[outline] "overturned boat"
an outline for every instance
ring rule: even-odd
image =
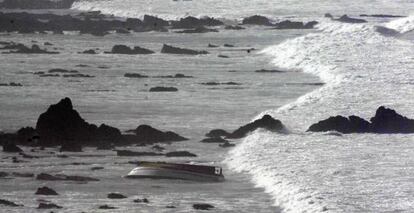
[[[137,163],[138,167],[134,168],[130,173],[124,177],[129,178],[141,178],[164,179],[177,179],[199,181],[214,181],[212,182],[224,181],[224,177],[222,173],[222,168],[220,167],[201,165],[186,164],[182,164],[162,162],[153,162],[141,161]]]

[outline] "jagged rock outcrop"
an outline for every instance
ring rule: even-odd
[[[221,129],[214,129],[204,135],[207,137],[213,137],[211,138],[218,137],[226,137],[231,134],[225,130]]]
[[[269,115],[264,115],[263,117],[239,128],[227,136],[227,138],[232,138],[234,139],[241,138],[245,137],[249,133],[256,130],[257,129],[262,128],[270,131],[277,132],[281,132],[285,130],[285,128],[281,121],[275,119]]]
[[[153,87],[151,88],[150,88],[149,92],[177,92],[178,90],[177,88],[173,87]]]
[[[165,155],[167,157],[197,157],[197,155],[189,152],[187,151],[172,151],[174,152],[170,152]]]
[[[219,26],[224,24],[224,23],[216,19],[208,17],[202,18],[199,19],[191,16],[187,16],[189,17],[182,18],[178,21],[172,21],[172,23],[171,24],[173,28],[181,28],[185,29],[196,28],[206,26]]]
[[[369,122],[357,116],[352,115],[347,118],[342,116],[331,117],[325,120],[320,121],[314,124],[309,127],[308,131],[316,132],[337,131],[343,133],[377,133],[381,134],[402,133],[414,133],[414,119],[410,119],[399,114],[394,110],[381,106],[376,111],[375,116],[371,118]]]
[[[247,17],[242,20],[242,24],[255,25],[260,25],[271,26],[273,25],[267,17],[258,15],[254,15],[254,16]]]

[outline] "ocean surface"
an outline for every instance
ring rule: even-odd
[[[178,182],[129,182],[118,178],[132,168],[125,162],[131,159],[116,158],[112,153],[98,153],[88,149],[85,155],[103,155],[103,159],[96,160],[92,157],[70,156],[73,159],[90,163],[76,168],[61,161],[40,169],[48,172],[82,171],[86,173],[91,165],[103,165],[108,169],[100,173],[105,181],[96,185],[88,185],[80,193],[73,184],[65,187],[74,187],[74,191],[53,201],[64,203],[67,197],[80,205],[71,210],[89,209],[91,204],[106,202],[102,194],[112,190],[124,191],[131,196],[138,196],[132,188],[141,189],[140,196],[148,196],[156,202],[156,206],[143,206],[141,211],[165,211],[165,205],[175,204],[178,212],[192,212],[188,204],[196,200],[211,203],[217,207],[215,211],[222,212],[414,212],[414,134],[383,135],[369,134],[350,134],[339,136],[323,133],[307,133],[307,128],[313,123],[333,115],[356,115],[368,119],[374,115],[377,108],[382,105],[393,108],[407,117],[414,118],[414,0],[384,1],[275,1],[255,0],[251,1],[171,0],[79,0],[73,5],[73,9],[85,11],[96,10],[122,17],[142,17],[145,13],[174,20],[188,15],[217,17],[232,21],[256,14],[265,15],[276,21],[288,19],[320,22],[314,30],[270,30],[263,27],[251,27],[242,31],[223,31],[198,35],[184,35],[173,33],[139,33],[127,36],[113,34],[100,38],[79,35],[69,32],[62,36],[50,35],[1,35],[1,39],[29,44],[49,41],[63,52],[56,56],[2,55],[0,79],[6,82],[14,81],[24,84],[22,88],[5,87],[0,89],[0,129],[4,131],[14,130],[22,126],[35,124],[38,115],[65,95],[71,97],[75,107],[88,122],[105,123],[127,130],[144,123],[163,129],[176,131],[192,140],[165,146],[169,150],[188,150],[200,155],[197,159],[176,159],[225,166],[229,180],[223,184],[196,185]],[[239,142],[228,151],[211,144],[202,144],[198,142],[208,130],[215,128],[234,129],[264,114],[270,114],[284,123],[289,129],[289,134],[279,134],[258,130]],[[147,56],[81,55],[76,53],[91,48],[106,50],[119,43],[140,46],[159,51],[163,43],[197,49],[206,49],[207,44],[235,44],[235,48],[208,49],[213,54],[193,57],[158,54]],[[97,77],[91,79],[37,78],[31,72],[46,71],[52,68],[72,68]],[[338,23],[323,17],[328,12],[338,16],[345,14],[356,17],[362,14],[387,14],[407,16],[403,18],[385,18],[363,17],[369,22],[361,24]],[[136,72],[153,76],[181,73],[196,77],[192,79],[130,79],[122,77],[125,72]],[[25,190],[23,185],[20,192],[12,192],[11,187],[6,194],[30,201],[27,197],[37,186],[33,180]],[[147,92],[151,86],[176,86],[180,92],[172,94],[155,94]],[[240,86],[209,87],[199,84],[207,81],[240,82]],[[378,25],[397,31],[397,35],[385,35],[375,31]],[[260,74],[253,71],[264,68],[285,70],[285,73]],[[23,169],[30,171],[42,164],[43,160],[34,160]],[[18,171],[8,159],[1,162],[6,171]],[[124,203],[118,211],[133,211],[130,203]],[[259,50],[249,54],[244,50],[251,47]],[[16,186],[4,181],[1,188]],[[228,55],[230,59],[218,58],[218,53]],[[75,68],[79,64],[85,64],[90,67]],[[90,190],[96,190],[96,196],[90,195]],[[253,190],[249,182],[259,187]],[[323,87],[314,85],[323,81]],[[146,148],[131,147],[138,150]]]

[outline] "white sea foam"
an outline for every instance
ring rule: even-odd
[[[274,57],[273,64],[282,69],[299,69],[318,76],[327,84],[321,88],[305,95],[292,103],[277,109],[267,111],[260,114],[270,114],[285,123],[294,133],[287,135],[281,135],[258,131],[248,137],[232,151],[226,161],[231,168],[251,174],[255,183],[262,187],[274,197],[276,205],[280,205],[286,212],[318,212],[322,211],[343,212],[361,212],[414,211],[414,183],[412,178],[414,174],[414,156],[408,153],[414,149],[414,135],[393,135],[351,134],[340,137],[318,133],[305,133],[306,129],[313,123],[332,115],[346,115],[355,114],[368,119],[380,105],[386,105],[409,117],[414,118],[414,72],[414,44],[410,41],[397,39],[393,37],[385,37],[376,32],[372,24],[346,24],[331,22],[318,24],[319,32],[289,40],[281,44],[267,48],[261,52]],[[399,24],[399,30],[408,28]]]
[[[414,30],[414,15],[412,15],[405,18],[398,19],[390,22],[385,25],[388,28],[393,29],[401,33],[406,33]]]

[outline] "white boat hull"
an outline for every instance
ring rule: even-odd
[[[163,168],[142,167],[138,167],[134,169],[133,169],[129,174],[124,177],[129,178],[140,178],[163,179],[180,179],[184,180],[205,181],[213,181],[215,182],[224,181],[224,177],[221,175],[211,175],[194,172],[180,170]]]

